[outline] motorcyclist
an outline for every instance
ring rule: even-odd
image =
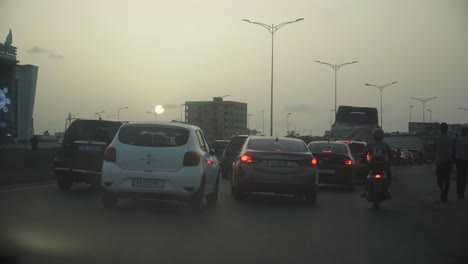
[[[383,160],[383,169],[387,177],[388,184],[387,189],[390,185],[392,179],[391,168],[390,170],[391,164],[391,158],[392,154],[390,145],[383,142],[384,132],[381,128],[378,128],[373,130],[373,136],[374,142],[367,145],[363,152],[363,156],[361,160],[365,163],[369,163],[370,170],[372,167],[372,160],[379,158]]]

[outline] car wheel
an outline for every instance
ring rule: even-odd
[[[71,175],[68,175],[64,173],[56,173],[56,178],[57,184],[60,190],[62,191],[66,191],[70,190],[73,184],[73,180],[71,177]]]
[[[305,193],[305,200],[308,205],[315,205],[317,201],[317,195],[318,197],[317,191],[309,191]]]
[[[107,192],[104,191],[101,196],[102,204],[103,208],[106,209],[110,209],[115,208],[116,204],[117,206],[118,199],[116,195],[111,193]]]
[[[209,206],[214,206],[216,205],[218,200],[219,182],[219,175],[216,180],[215,186],[213,191],[214,192],[206,196],[207,204]]]
[[[200,213],[202,210],[204,205],[205,189],[205,176],[203,176],[201,181],[199,190],[197,192],[191,200],[191,204],[192,210],[194,213]]]

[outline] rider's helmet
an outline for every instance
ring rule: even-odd
[[[378,128],[373,130],[373,137],[375,142],[381,142],[383,140],[384,136],[384,131],[380,128]]]

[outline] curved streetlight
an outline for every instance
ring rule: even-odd
[[[107,119],[109,119],[113,117],[116,117],[115,113],[114,115],[111,115],[107,116]]]
[[[414,106],[415,105],[410,105],[409,110],[409,123],[411,123],[412,115],[412,109]]]
[[[287,116],[287,130],[286,134],[288,134],[289,130],[289,116],[293,113],[288,113]]]
[[[117,116],[117,120],[120,120],[120,111],[126,109],[128,109],[128,107],[120,107],[122,108],[118,108]]]
[[[249,120],[252,115],[253,117],[253,114],[248,114],[247,117],[247,134],[250,135]]]
[[[468,112],[468,108],[460,107],[457,109],[463,110]]]
[[[430,114],[430,123],[432,123],[432,110],[431,109],[427,109],[427,110]]]
[[[145,113],[149,114],[154,115],[154,119],[156,122],[157,118],[157,114],[153,112],[148,111]]]
[[[274,55],[274,35],[281,27],[304,20],[304,18],[300,18],[295,20],[281,23],[277,25],[272,24],[271,26],[263,23],[252,21],[246,19],[242,19],[242,21],[249,23],[258,25],[268,30],[271,34],[271,92],[270,113],[270,136],[273,136],[273,83]]]
[[[358,62],[359,61],[355,61],[339,64],[333,64],[325,62],[319,61],[314,61],[320,64],[322,64],[330,66],[335,72],[335,104],[334,109],[336,114],[337,108],[337,71],[342,67],[346,65],[348,65],[353,64]]]
[[[433,97],[425,99],[418,98],[414,97],[409,97],[412,99],[417,100],[421,102],[423,106],[423,113],[422,111],[423,117],[423,123],[425,123],[425,104],[429,101],[437,98],[439,97]]]
[[[95,115],[98,116],[99,120],[103,119],[102,118],[100,114],[105,113],[105,111],[98,111],[100,112],[96,112]]]
[[[391,85],[398,83],[395,81],[396,82],[389,83],[381,86],[377,85],[375,85],[367,83],[364,85],[377,88],[380,92],[380,112],[381,116],[380,121],[381,121],[381,125],[380,125],[383,130],[383,112],[382,97],[383,97],[382,93],[384,88]]]

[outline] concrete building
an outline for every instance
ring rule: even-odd
[[[19,104],[17,119],[17,134],[19,140],[28,140],[34,135],[33,118],[33,113],[35,98],[36,87],[38,72],[38,67],[33,65],[16,65],[16,83],[18,98],[18,106]]]
[[[229,101],[224,101],[222,97],[214,97],[212,101],[197,101],[185,102],[185,116],[186,122],[200,127],[204,131],[205,135],[209,141],[217,139],[229,139],[232,135],[239,134],[247,134],[247,104],[245,103]]]

